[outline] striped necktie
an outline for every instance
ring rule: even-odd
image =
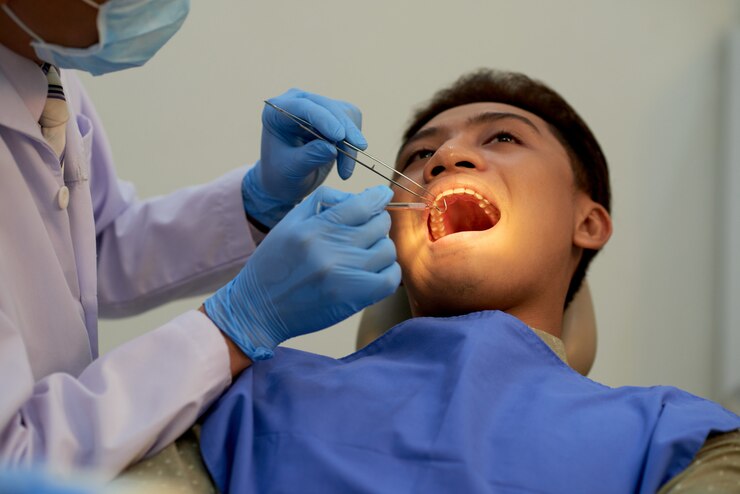
[[[44,62],[42,69],[47,77],[48,85],[47,99],[39,121],[43,137],[52,148],[62,164],[66,140],[66,124],[69,118],[69,113],[58,70],[52,65]]]

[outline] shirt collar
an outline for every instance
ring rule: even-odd
[[[0,125],[20,131],[43,141],[38,122],[44,107],[46,100],[48,86],[47,81],[40,67],[32,61],[13,52],[4,46],[0,44],[0,107],[4,108],[0,113]]]
[[[535,328],[531,328],[535,333],[538,336],[544,341],[548,346],[564,363],[568,364],[564,345],[561,339],[549,333]]]

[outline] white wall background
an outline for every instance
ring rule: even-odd
[[[719,381],[719,395],[737,410],[740,410],[740,307],[740,255],[740,176],[740,130],[740,29],[736,28],[730,37],[727,56],[728,61],[725,80],[725,100],[724,165],[721,175],[722,185],[721,191],[720,216],[726,227],[720,231],[720,250],[721,268],[719,272],[720,300],[718,349],[721,353]]]
[[[725,229],[718,214],[721,171],[723,44],[738,19],[740,3],[731,0],[589,1],[398,1],[193,1],[191,14],[181,32],[145,68],[84,80],[108,129],[121,177],[135,182],[143,198],[210,179],[258,156],[262,100],[294,86],[355,102],[364,112],[364,131],[374,155],[392,160],[411,109],[466,71],[483,66],[521,71],[546,81],[568,99],[592,127],[609,158],[612,176],[615,234],[589,274],[599,323],[599,354],[591,377],[611,385],[673,384],[700,395],[716,397],[717,351],[718,239]],[[176,303],[134,318],[101,323],[103,349],[157,326],[182,311],[200,305],[200,298]],[[357,316],[334,328],[290,342],[294,346],[339,357],[353,351]],[[346,184],[334,176],[328,184],[355,192],[377,182],[373,175],[360,169]]]

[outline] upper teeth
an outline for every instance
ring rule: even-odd
[[[480,194],[475,191],[471,189],[461,187],[447,190],[437,195],[435,199],[434,203],[438,205],[442,205],[443,203],[442,199],[447,196],[465,194],[470,195],[474,197],[479,201],[479,206],[484,209],[492,204]]]

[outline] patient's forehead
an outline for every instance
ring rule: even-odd
[[[470,118],[480,114],[489,113],[509,113],[523,117],[529,121],[544,135],[545,133],[552,135],[549,125],[542,119],[535,114],[515,106],[503,103],[489,102],[477,102],[458,106],[444,111],[436,115],[419,130],[421,130],[431,127],[449,126],[454,127],[463,126],[468,122]]]

